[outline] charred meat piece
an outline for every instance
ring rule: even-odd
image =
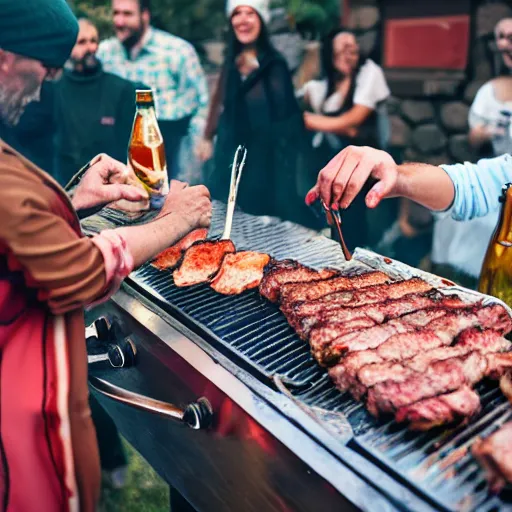
[[[398,423],[407,422],[409,429],[413,430],[424,431],[437,427],[458,422],[467,422],[481,410],[479,395],[466,385],[458,390],[453,392],[422,400],[412,405],[399,409],[395,415],[395,419]]]
[[[491,492],[498,493],[504,488],[507,483],[512,483],[512,422],[509,422],[485,439],[476,441],[472,447],[472,454],[482,466],[484,468]]]
[[[482,379],[487,368],[487,362],[484,356],[474,352],[465,357],[435,362],[423,373],[417,373],[403,382],[388,380],[378,384],[368,390],[367,407],[370,413],[377,417],[381,413],[385,414],[396,413],[398,409],[412,404],[424,399],[454,391],[465,385],[469,385],[477,382]]]
[[[306,337],[317,324],[321,324],[328,325],[332,323],[342,323],[350,321],[360,317],[368,317],[375,321],[376,324],[380,324],[390,319],[396,318],[405,314],[428,308],[439,308],[443,307],[454,308],[465,308],[469,305],[456,296],[446,296],[436,291],[422,294],[415,294],[407,295],[399,299],[393,300],[389,299],[383,302],[376,304],[371,304],[353,308],[343,307],[334,310],[322,311],[314,315],[302,318],[298,324],[294,322],[289,322],[302,337]]]
[[[431,309],[408,314],[383,324],[347,334],[334,323],[330,328],[338,331],[334,333],[336,337],[333,341],[327,330],[325,333],[318,328],[318,338],[316,338],[316,330],[312,331],[310,338],[310,343],[313,355],[321,365],[328,366],[335,363],[347,352],[367,351],[379,346],[395,334],[411,332],[418,328],[426,325],[433,320],[447,314],[447,310],[439,309]]]
[[[379,285],[369,288],[365,288],[358,290],[343,291],[332,293],[318,299],[311,301],[305,301],[293,303],[285,303],[281,308],[288,318],[300,318],[317,314],[323,311],[327,311],[343,307],[357,307],[369,304],[373,304],[392,299],[398,299],[406,295],[414,293],[421,293],[429,291],[433,289],[431,285],[419,278],[413,278],[408,280]]]
[[[173,276],[176,286],[181,287],[189,286],[210,281],[218,271],[226,254],[235,252],[235,246],[231,240],[220,240],[216,241],[200,241],[193,244],[185,253],[179,268],[173,272]]]
[[[259,287],[259,293],[273,303],[279,302],[281,288],[284,284],[300,282],[310,282],[320,280],[328,279],[340,274],[340,271],[332,269],[325,269],[318,271],[310,268],[294,260],[283,260],[279,261],[273,260],[265,267],[264,275]]]
[[[436,335],[433,331],[417,332],[418,337],[416,345],[422,351],[413,357],[395,362],[382,362],[366,366],[360,369],[357,374],[357,379],[366,389],[386,380],[404,381],[415,372],[424,373],[433,362],[446,360],[464,356],[474,351],[483,354],[493,354],[510,350],[510,342],[494,331],[481,331],[477,329],[469,329],[466,334],[461,335],[470,342],[452,346],[440,346],[431,350],[427,349],[434,344]],[[500,362],[498,361],[496,369],[499,373]]]
[[[344,332],[339,336],[334,338],[333,325],[328,332],[323,324],[311,330],[309,339],[312,351],[314,356],[320,364],[325,365],[336,363],[342,355],[348,352],[371,349],[376,349],[383,360],[400,360],[412,357],[419,352],[450,344],[458,334],[470,327],[477,326],[495,331],[501,334],[507,333],[511,322],[509,315],[501,305],[492,305],[483,307],[479,305],[471,306],[456,301],[450,297],[448,304],[438,303],[441,307],[437,309],[429,309],[402,316],[379,326],[353,333]],[[417,327],[423,327],[428,325],[428,331],[435,331],[436,337],[429,336],[421,342],[421,334],[406,335]],[[466,309],[455,312],[461,305]]]
[[[396,412],[399,408],[407,406],[420,400],[453,391],[464,385],[473,386],[485,377],[498,378],[504,374],[512,368],[512,353],[494,353],[484,354],[474,351],[465,356],[452,358],[442,361],[433,362],[424,372],[418,372],[403,382],[396,382],[389,380],[378,384],[368,390],[367,406],[369,411],[373,414]]]
[[[152,265],[161,270],[166,269],[173,269],[178,265],[183,254],[192,244],[198,241],[206,239],[208,233],[208,229],[196,229],[189,233],[175,244],[161,252],[152,262]]]
[[[487,363],[486,376],[492,379],[498,380],[506,374],[512,369],[512,352],[508,352],[504,353],[494,353],[486,355]]]
[[[249,251],[243,251],[231,254],[226,254],[223,260],[219,271],[212,281],[210,286],[219,293],[227,295],[232,295],[239,294],[246,290],[258,287],[261,281],[263,274],[263,270],[270,260],[270,255]]]
[[[392,337],[388,340],[391,345],[403,345],[395,351],[390,350],[382,351],[388,341],[375,350],[367,350],[351,353],[337,365],[330,369],[329,373],[337,388],[343,392],[350,389],[354,397],[359,400],[365,395],[368,388],[387,380],[405,381],[414,372],[425,372],[432,362],[463,356],[475,351],[484,354],[489,354],[510,351],[511,343],[496,332],[491,330],[483,331],[476,328],[464,331],[457,339],[457,345],[449,347],[442,344],[443,340],[433,331],[420,331]],[[510,355],[506,354],[505,358],[496,359],[492,357],[490,362],[495,364],[495,372],[499,374],[509,363]],[[387,356],[393,356],[390,361]],[[490,366],[488,372],[492,371]]]
[[[281,286],[281,292],[280,300],[282,304],[287,302],[290,303],[301,301],[315,300],[328,294],[344,290],[358,289],[385,283],[392,281],[389,276],[379,271],[374,271],[349,277],[345,276],[333,277],[329,279],[304,283],[289,283]]]
[[[500,388],[503,393],[512,404],[512,372],[506,372],[500,379]]]

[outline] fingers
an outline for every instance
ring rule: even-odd
[[[388,196],[391,192],[394,185],[395,181],[391,175],[384,174],[381,180],[376,183],[371,189],[368,193],[365,200],[366,204],[369,208],[373,208],[377,207],[381,200]]]
[[[177,193],[188,187],[188,183],[173,179],[170,182],[169,190],[169,194],[172,194]]]
[[[358,169],[361,161],[361,155],[355,152],[347,151],[344,161],[342,162],[331,186],[331,202],[329,203],[333,209],[343,208],[347,208],[359,190],[355,190],[355,186],[354,184],[356,179],[354,175]],[[346,197],[346,192],[349,187],[352,196],[350,200]],[[366,181],[364,178],[361,185]]]
[[[320,198],[328,205],[332,205],[332,187],[335,179],[339,172],[343,169],[343,165],[347,156],[347,148],[341,152],[329,162],[325,168],[320,172],[317,183]]]
[[[209,200],[211,197],[211,195],[209,190],[206,186],[202,185],[198,185],[192,188],[196,189],[201,195],[202,195],[206,196]]]
[[[333,201],[338,202],[340,207],[344,209],[348,208],[355,198],[360,192],[370,176],[374,169],[374,162],[371,158],[363,156],[351,160],[347,159],[347,164],[344,169],[343,173],[339,173],[333,185],[333,190],[335,190]]]
[[[305,201],[306,205],[311,206],[319,197],[319,186],[315,185],[307,194],[305,198]]]
[[[142,188],[131,185],[123,184],[111,184],[104,187],[103,194],[105,202],[111,202],[123,199],[134,202],[137,202],[147,200],[149,196],[146,190]]]

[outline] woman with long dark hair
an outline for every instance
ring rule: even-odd
[[[270,18],[268,4],[263,0],[230,0],[227,7],[227,14],[230,21],[227,55],[211,105],[204,137],[197,149],[198,157],[204,162],[214,156],[214,167],[207,181],[213,197],[222,200],[227,200],[230,176],[230,166],[237,146],[242,143],[248,148],[248,156],[238,195],[238,204],[245,212],[261,215],[272,215],[302,223],[308,223],[309,213],[297,191],[297,173],[303,162],[300,148],[306,138],[301,112],[296,99],[290,74],[285,60],[272,46],[265,24]],[[212,146],[216,136],[215,151]]]
[[[322,62],[324,79],[307,82],[300,92],[307,107],[314,112],[304,112],[305,127],[313,133],[312,142],[316,167],[321,168],[346,146],[351,145],[371,146],[385,150],[387,133],[386,126],[385,101],[390,93],[382,69],[375,62],[361,54],[355,35],[348,30],[338,29],[329,35],[323,43],[322,52]],[[366,210],[362,200],[357,199],[345,213],[344,228],[348,244],[352,248],[366,245]]]

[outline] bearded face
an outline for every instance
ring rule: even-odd
[[[40,97],[41,85],[47,73],[46,69],[40,62],[23,57],[17,57],[8,75],[2,77],[0,84],[0,118],[7,126],[15,126],[19,121],[27,105],[33,101],[39,101]]]

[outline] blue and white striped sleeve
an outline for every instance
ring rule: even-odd
[[[451,179],[455,189],[455,197],[452,206],[442,216],[450,215],[454,220],[468,220],[486,215],[490,212],[499,208],[499,199],[503,185],[512,181],[512,156],[507,154],[496,158],[479,160],[476,164],[465,162],[464,164],[446,165],[441,166]]]

